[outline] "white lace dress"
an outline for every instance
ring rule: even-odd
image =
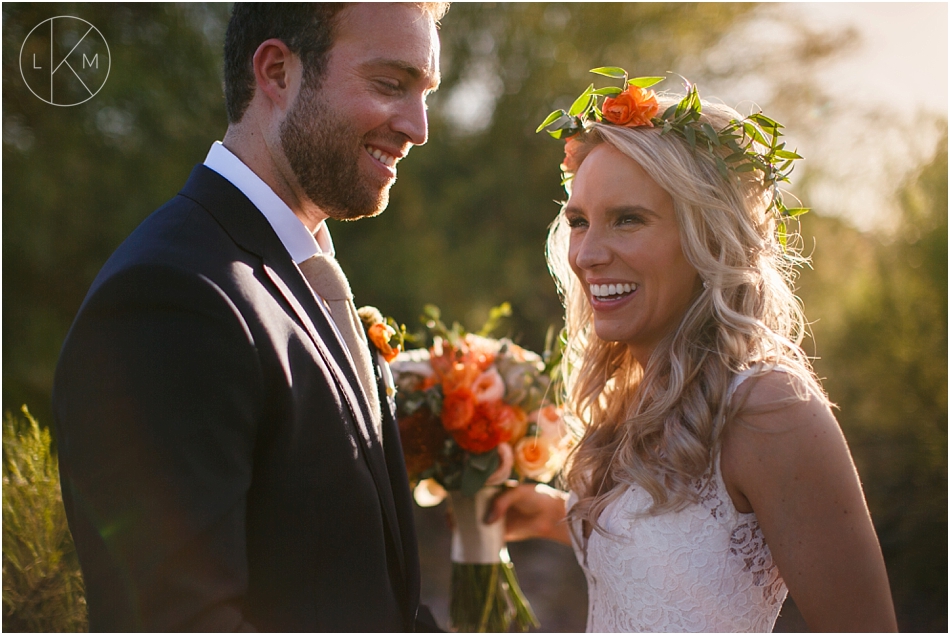
[[[694,483],[701,500],[680,511],[653,516],[638,514],[650,507],[653,498],[639,486],[632,486],[602,512],[599,522],[610,536],[591,531],[586,555],[575,543],[575,551],[587,578],[589,599],[587,632],[771,632],[787,591],[766,543],[754,513],[738,513],[726,489],[717,456],[709,481]]]

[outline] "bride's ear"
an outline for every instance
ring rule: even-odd
[[[299,57],[291,51],[281,39],[271,38],[261,43],[253,55],[252,62],[257,92],[279,110],[284,111],[288,110],[296,94],[299,90],[302,77],[302,65]]]

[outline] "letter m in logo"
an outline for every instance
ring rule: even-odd
[[[89,67],[93,67],[98,68],[98,58],[99,56],[97,52],[90,61],[83,53],[83,68]]]

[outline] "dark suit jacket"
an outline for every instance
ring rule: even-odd
[[[418,607],[419,567],[409,491],[394,417],[385,411],[382,442],[375,432],[362,390],[339,340],[308,285],[262,214],[229,182],[205,166],[196,167],[181,193],[150,216],[114,253],[95,280],[65,341],[56,374],[53,401],[64,498],[85,581],[92,630],[159,630],[380,631],[413,630]]]

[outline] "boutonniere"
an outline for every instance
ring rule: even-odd
[[[388,397],[394,396],[396,391],[395,384],[388,363],[393,361],[403,348],[406,334],[405,326],[398,324],[391,318],[384,318],[379,310],[371,306],[365,306],[358,309],[358,313],[366,329],[369,341],[376,350],[379,355],[386,363],[381,365],[382,375]]]

